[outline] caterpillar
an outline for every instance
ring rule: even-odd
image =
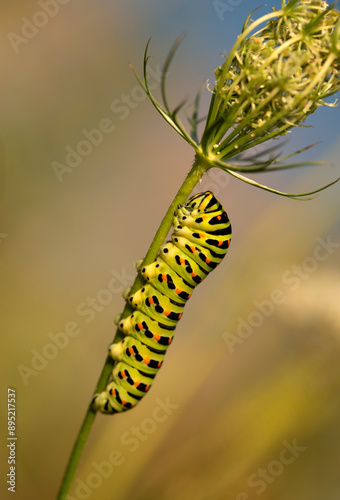
[[[210,190],[190,197],[184,206],[179,205],[173,216],[173,232],[171,240],[165,243],[154,262],[140,269],[145,282],[144,286],[127,299],[134,309],[133,313],[125,319],[118,320],[118,328],[126,335],[121,342],[112,344],[109,348],[109,354],[115,361],[112,373],[112,379],[103,393],[93,395],[92,408],[106,414],[119,413],[133,408],[149,390],[155,377],[163,362],[164,356],[173,339],[175,328],[183,313],[184,306],[191,296],[194,289],[222,260],[227,252],[231,238],[231,226],[227,213]]]

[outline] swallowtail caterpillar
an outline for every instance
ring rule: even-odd
[[[161,249],[155,261],[139,270],[145,279],[145,285],[127,299],[135,310],[130,316],[118,322],[118,326],[125,336],[123,340],[110,346],[109,353],[115,361],[111,381],[104,392],[95,395],[92,401],[93,408],[103,413],[110,414],[122,412],[133,408],[149,390],[156,375],[163,362],[164,356],[172,340],[176,326],[182,315],[184,307],[194,289],[222,260],[227,252],[231,238],[231,225],[227,214],[221,204],[209,190],[191,197],[184,206],[179,206],[174,214],[172,241],[167,242]]]

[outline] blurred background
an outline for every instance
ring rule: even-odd
[[[191,165],[194,151],[166,124],[140,90],[128,62],[141,72],[145,44],[150,36],[150,79],[158,96],[159,71],[169,49],[178,35],[187,32],[169,72],[168,95],[173,107],[185,97],[193,99],[200,83],[213,78],[213,71],[222,61],[220,54],[229,50],[248,13],[259,5],[259,1],[177,1],[19,1],[1,5],[2,114],[0,137],[1,216],[0,227],[2,330],[1,395],[2,435],[7,429],[6,395],[8,386],[17,391],[17,499],[54,499],[76,436],[90,400],[115,330],[112,318],[123,309],[122,291],[134,281],[134,262],[143,257],[164,214]],[[197,190],[212,189],[227,210],[233,226],[233,239],[227,258],[190,300],[165,362],[149,394],[132,412],[112,417],[98,415],[85,448],[69,499],[162,500],[326,499],[339,499],[340,420],[340,311],[340,251],[339,184],[331,187],[309,202],[300,202],[277,197],[239,182],[213,170]],[[258,181],[284,191],[304,193],[339,177],[339,109],[322,108],[308,121],[310,127],[293,131],[283,151],[288,152],[322,141],[302,158],[326,160],[334,165],[255,177]],[[2,478],[8,473],[8,448],[0,447]],[[3,478],[0,497],[10,498]],[[281,5],[273,0],[260,13]],[[207,105],[210,95],[206,92],[202,103]]]

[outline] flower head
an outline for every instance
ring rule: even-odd
[[[323,0],[282,0],[281,9],[276,9],[254,21],[248,16],[242,31],[223,64],[216,69],[214,86],[210,90],[212,95],[203,133],[199,141],[198,134],[198,112],[200,91],[197,95],[189,122],[191,130],[187,131],[177,115],[184,103],[172,110],[168,106],[165,90],[166,73],[180,40],[176,42],[165,63],[161,88],[164,108],[153,97],[149,89],[146,76],[147,50],[145,54],[144,71],[144,83],[139,80],[156,108],[171,125],[205,160],[209,168],[215,166],[246,182],[278,194],[288,195],[259,184],[243,176],[240,172],[259,172],[301,166],[307,163],[281,164],[284,159],[276,156],[266,160],[259,154],[247,157],[246,165],[241,166],[230,162],[231,158],[242,159],[243,152],[268,140],[285,135],[291,129],[302,124],[310,114],[322,105],[335,106],[337,101],[331,103],[326,100],[340,89],[340,13]],[[289,196],[295,198],[318,192],[326,186],[311,193]]]
[[[224,159],[234,156],[235,149],[239,152],[274,137],[285,135],[289,129],[300,124],[321,105],[329,105],[324,99],[340,89],[340,47],[338,22],[339,12],[331,8],[322,0],[311,1],[302,0],[283,3],[281,10],[277,10],[253,23],[247,22],[241,35],[223,65],[217,68],[215,72],[216,79],[213,91],[213,107],[208,118],[203,142],[207,155],[212,151]],[[266,25],[254,34],[248,36],[259,24],[267,20]]]

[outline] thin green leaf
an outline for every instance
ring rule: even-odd
[[[269,154],[273,153],[279,149],[282,149],[288,141],[289,140],[285,140],[268,148],[267,149],[256,152],[254,154],[248,155],[250,154],[246,155],[243,151],[238,155],[234,156],[233,159],[235,161],[242,161],[253,164],[254,163],[260,158],[266,155],[271,155]]]
[[[148,49],[151,39],[149,39],[146,45],[144,55],[143,66],[143,70],[144,84],[143,82],[132,65],[130,65],[139,83],[145,91],[150,100],[154,106],[161,115],[176,131],[180,136],[184,138],[187,142],[193,146],[196,151],[197,145],[191,138],[187,133],[185,129],[178,119],[169,111],[163,108],[156,100],[153,96],[151,92],[148,84],[147,71],[147,65],[149,58],[148,53]],[[177,109],[177,111],[182,107],[184,103]]]
[[[143,82],[139,76],[137,72],[133,66],[132,63],[129,63],[129,65],[133,72],[140,85],[144,90],[146,93],[147,95],[147,89]]]
[[[168,70],[172,60],[179,46],[185,35],[184,33],[177,38],[172,47],[166,59],[162,70],[161,85],[161,94],[165,109],[166,109],[169,114],[171,114],[171,111],[168,105],[165,88],[167,73],[168,75]]]
[[[266,4],[263,4],[259,6],[252,11],[250,13],[247,17],[243,25],[242,32],[243,33],[248,27],[251,21],[251,17],[253,14],[255,12],[264,6]]]
[[[287,5],[284,5],[284,2],[282,2],[282,9],[284,10],[293,9],[294,7],[300,0],[290,0]]]
[[[171,113],[172,118],[173,116],[174,122],[179,112],[183,107],[187,101],[187,99],[184,99]]]
[[[331,4],[333,5],[329,5],[326,9],[322,11],[317,15],[305,26],[304,31],[308,36],[315,28],[319,26],[321,27],[321,23],[320,22],[328,13],[330,11],[333,9],[335,4]]]
[[[302,162],[291,164],[287,164],[271,167],[272,164],[275,163],[275,159],[262,163],[260,162],[245,166],[241,166],[218,161],[215,160],[213,163],[217,163],[222,168],[226,168],[235,172],[254,173],[270,172],[274,171],[281,170],[296,168],[308,166],[323,165],[330,165],[330,162],[318,161]]]
[[[283,161],[294,156],[298,154],[300,154],[317,145],[321,142],[319,141],[318,141],[296,151],[290,154],[285,156],[278,159],[278,161]]]
[[[191,119],[188,115],[187,109],[186,111],[185,109],[185,114],[189,123],[191,132],[191,137],[196,143],[197,144],[199,143],[198,134],[198,123],[204,120],[204,118],[198,119],[198,114],[200,99],[204,86],[204,84],[201,84],[196,95],[196,97],[193,104],[193,109],[191,117]]]
[[[304,162],[300,162],[289,164],[285,164],[281,166],[276,166],[265,169],[269,172],[273,171],[290,169],[303,167],[314,166],[318,166],[327,165],[327,166],[331,165],[331,163],[326,161],[308,161]]]
[[[305,193],[296,194],[292,194],[279,191],[269,187],[265,185],[260,184],[231,170],[223,165],[219,165],[218,162],[214,162],[214,164],[228,173],[234,177],[248,184],[253,186],[275,194],[297,200],[304,201],[309,199],[313,199],[313,197],[309,198],[304,198],[307,196],[318,193],[336,183],[340,178],[316,190]]]

